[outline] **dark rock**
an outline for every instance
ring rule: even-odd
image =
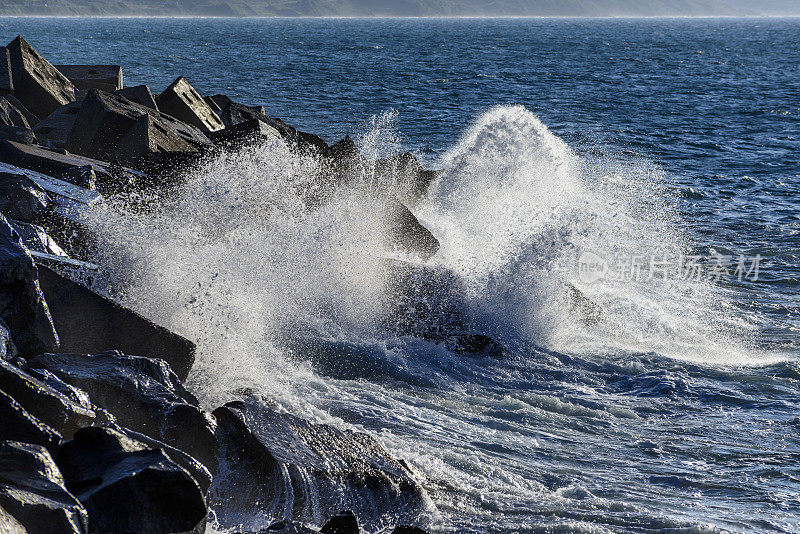
[[[505,353],[505,349],[501,344],[490,337],[485,335],[479,334],[460,333],[448,336],[445,340],[444,344],[446,349],[457,354],[464,354],[476,356],[482,356],[494,358],[501,358]]]
[[[282,138],[279,132],[264,122],[257,119],[253,119],[219,131],[209,135],[214,144],[229,149],[237,149],[242,147],[259,143],[271,138]]]
[[[147,159],[156,154],[170,153],[193,154],[198,152],[195,147],[183,139],[170,129],[166,128],[156,119],[149,115],[143,115],[138,119],[127,133],[122,137],[112,153],[112,159],[127,164],[139,166],[147,165]]]
[[[29,129],[31,126],[21,111],[16,108],[11,102],[4,97],[0,96],[0,125],[11,126]]]
[[[12,94],[8,94],[3,97],[12,105],[23,115],[30,126],[32,127],[39,123],[39,118],[30,111],[17,97]]]
[[[266,529],[259,530],[259,534],[317,534],[318,531],[307,527],[301,523],[296,521],[279,521],[271,525]]]
[[[15,94],[30,111],[42,120],[58,108],[75,99],[75,89],[72,83],[28,44],[25,40],[19,36],[6,46],[9,52]]]
[[[112,428],[88,427],[78,432],[73,440],[62,445],[56,457],[57,463],[63,474],[67,487],[88,511],[90,532],[128,532],[142,534],[201,532],[205,529],[206,504],[203,494],[197,483],[187,471],[176,464],[161,449],[152,449]]]
[[[217,426],[211,415],[200,409],[196,398],[183,387],[165,361],[136,356],[127,356],[118,352],[113,351],[94,355],[64,354],[45,354],[34,357],[28,361],[28,367],[44,369],[53,373],[65,382],[88,393],[93,403],[114,415],[119,424],[184,451],[200,461],[214,472],[216,467],[214,431]]]
[[[391,534],[428,534],[426,531],[420,528],[416,527],[403,525],[399,525],[393,530]]]
[[[50,255],[68,257],[64,251],[50,235],[40,226],[24,222],[9,219],[9,222],[20,237],[24,245],[36,260],[36,257],[32,253],[37,252]]]
[[[26,222],[31,222],[42,217],[50,207],[51,201],[46,191],[29,177],[24,174],[17,174],[0,172],[0,212],[13,219]]]
[[[0,47],[0,94],[8,94],[13,93],[14,89],[13,84],[13,80],[11,68],[9,50],[5,47]]]
[[[225,126],[215,112],[211,109],[203,98],[188,82],[184,77],[179,77],[166,89],[160,94],[156,101],[159,110],[197,128],[208,134],[223,129]]]
[[[214,411],[219,427],[219,438],[229,464],[238,467],[227,479],[229,490],[215,509],[224,524],[226,514],[252,510],[258,504],[268,503],[287,519],[310,522],[320,515],[336,509],[353,509],[365,524],[374,527],[387,517],[414,517],[421,509],[424,493],[407,465],[393,457],[371,437],[362,433],[343,432],[327,425],[311,423],[303,419],[281,412],[262,399],[250,398],[245,401],[232,402]]]
[[[27,128],[12,126],[0,125],[0,141],[6,140],[29,145],[35,144],[37,141],[34,131]]]
[[[386,328],[401,335],[410,335],[433,341],[442,341],[454,332],[463,332],[467,321],[464,286],[458,276],[450,270],[439,266],[423,266],[395,260],[385,260],[386,276],[385,288],[386,296],[386,307],[383,314],[383,321]]]
[[[85,186],[92,185],[92,180],[99,191],[105,194],[112,194],[119,191],[132,189],[151,180],[146,174],[135,170],[110,163],[74,154],[67,154],[59,153],[37,146],[28,146],[10,142],[0,143],[0,161],[16,166],[35,171],[58,179],[62,182],[68,182],[86,189],[93,189]],[[87,167],[93,171],[94,178],[86,176]]]
[[[7,534],[28,534],[28,532],[22,524],[17,521],[14,517],[1,507],[0,508],[0,532]]]
[[[62,475],[47,450],[39,445],[6,441],[0,444],[0,506],[11,515],[31,533],[72,533],[81,534],[86,533],[88,520],[86,510],[67,489]]]
[[[82,101],[74,101],[58,108],[32,128],[39,143],[44,145],[48,144],[57,148],[65,148],[68,136],[74,126],[78,114],[82,105]]]
[[[11,396],[0,390],[0,441],[16,441],[39,445],[44,447],[51,451],[56,451],[61,439],[61,435],[53,429],[28,412],[17,402]]]
[[[37,281],[37,270],[31,257],[23,246],[19,237],[5,218],[0,213],[0,316],[7,326],[15,345],[23,356],[34,354],[55,349],[58,345],[58,338],[46,303]]]
[[[216,111],[222,111],[229,102],[234,102],[227,95],[219,94],[208,96],[203,99],[208,103],[210,107]]]
[[[5,323],[0,318],[0,360],[5,361],[13,361],[18,355],[18,351],[12,340],[10,331]]]
[[[66,146],[69,151],[91,157],[102,159],[113,155],[117,144],[131,129],[143,115],[150,115],[164,130],[171,130],[180,137],[196,147],[210,146],[210,140],[202,131],[175,118],[147,107],[132,102],[117,94],[91,89],[84,100],[73,128],[68,137]]]
[[[318,136],[300,131],[279,119],[268,117],[263,113],[245,105],[230,101],[224,107],[221,116],[225,126],[229,128],[254,119],[260,120],[278,131],[286,142],[291,144],[303,151],[324,154],[328,149],[327,143]]]
[[[360,529],[356,516],[354,515],[352,511],[344,511],[331,518],[320,530],[320,534],[360,534]]]
[[[415,156],[408,151],[394,156],[378,160],[374,165],[374,172],[377,183],[393,183],[395,190],[390,192],[397,196],[408,205],[414,207],[427,193],[431,185],[439,175],[437,171],[426,170]]]
[[[115,91],[123,88],[123,77],[121,65],[55,65],[55,68],[71,81],[75,88],[79,90],[100,89],[106,91]]]
[[[388,200],[384,209],[385,237],[390,248],[410,254],[414,254],[426,261],[432,257],[439,249],[440,243],[427,228],[423,226],[409,209],[401,203],[393,200]]]
[[[590,326],[598,323],[602,318],[602,308],[592,300],[585,296],[585,294],[572,284],[565,283],[568,295],[570,310],[573,314],[577,315],[585,325]]]
[[[357,159],[361,157],[360,151],[348,133],[343,139],[331,146],[325,151],[324,156],[327,158],[341,161],[342,160],[348,160]]]
[[[181,381],[185,380],[194,362],[195,347],[193,343],[77,283],[72,281],[44,266],[40,266],[39,278],[42,291],[49,305],[55,326],[59,334],[63,351],[85,354],[94,354],[114,349],[130,354],[144,354],[152,358],[159,358],[166,361]]]
[[[157,111],[159,111],[156,101],[148,86],[146,85],[138,85],[140,86],[129,87],[118,90],[116,93],[133,102]]]
[[[212,97],[205,96],[204,99],[206,103],[214,112],[219,114],[222,110],[222,109]]]
[[[29,413],[68,439],[79,429],[90,424],[94,421],[96,414],[91,405],[75,401],[31,375],[24,372],[9,362],[0,361],[0,389],[10,396]]]

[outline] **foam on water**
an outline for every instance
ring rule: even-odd
[[[660,171],[647,163],[579,156],[527,109],[507,105],[486,111],[441,161],[442,175],[415,212],[443,245],[433,262],[456,271],[466,284],[472,327],[495,336],[513,349],[514,355],[507,363],[457,359],[435,344],[386,334],[380,326],[385,280],[379,205],[360,192],[372,176],[359,177],[324,207],[308,213],[301,197],[314,186],[319,164],[276,141],[216,158],[198,167],[175,197],[164,201],[156,213],[139,214],[123,205],[113,206],[89,220],[99,239],[100,261],[109,276],[105,289],[136,310],[196,342],[199,350],[190,386],[210,408],[230,398],[233,390],[252,386],[292,411],[323,422],[380,430],[379,439],[395,453],[412,461],[430,477],[428,488],[440,511],[431,510],[431,524],[460,531],[487,531],[485,524],[536,526],[539,517],[523,513],[562,511],[552,530],[604,532],[594,521],[613,512],[669,528],[707,528],[699,521],[652,520],[635,504],[596,494],[578,483],[542,483],[549,476],[570,479],[580,468],[558,464],[565,453],[552,449],[553,475],[545,464],[534,474],[526,459],[589,428],[588,444],[608,443],[592,433],[611,424],[622,428],[641,417],[628,400],[612,400],[589,373],[610,373],[628,380],[632,389],[669,388],[682,392],[691,379],[681,374],[640,378],[659,354],[716,365],[766,363],[749,340],[755,325],[728,303],[722,288],[693,281],[583,282],[576,267],[579,255],[586,251],[610,257],[687,254],[690,248]],[[328,379],[300,355],[282,348],[285,333],[298,331],[357,347],[349,376]],[[400,149],[392,113],[377,117],[359,140],[364,153],[377,158]],[[586,325],[570,300],[569,283],[602,307],[602,321]],[[560,382],[568,383],[566,399],[549,392]],[[538,393],[528,386],[541,379]],[[403,187],[390,181],[381,187]]]

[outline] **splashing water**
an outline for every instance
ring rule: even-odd
[[[145,215],[117,206],[97,214],[89,222],[99,239],[99,260],[113,283],[106,287],[127,305],[196,342],[199,350],[190,386],[210,408],[228,399],[236,388],[254,387],[299,414],[329,423],[382,431],[379,438],[398,454],[410,458],[435,481],[432,493],[445,518],[438,527],[470,530],[451,517],[502,515],[502,502],[558,501],[595,499],[582,485],[549,491],[512,460],[537,448],[536,440],[503,418],[522,412],[552,413],[557,425],[571,425],[581,418],[626,420],[638,417],[626,402],[610,401],[597,391],[595,402],[560,401],[543,393],[515,393],[540,366],[528,357],[545,358],[550,374],[555,351],[593,359],[624,358],[617,372],[640,372],[644,364],[629,355],[662,355],[715,364],[767,363],[748,343],[754,324],[729,304],[722,289],[703,282],[651,280],[642,282],[582,281],[576,266],[580,254],[587,251],[606,257],[676,256],[690,251],[661,172],[645,163],[579,156],[523,106],[502,106],[485,112],[441,161],[442,174],[415,212],[441,242],[441,250],[431,261],[458,274],[464,281],[472,328],[496,336],[518,356],[508,368],[492,367],[492,389],[484,391],[485,364],[455,361],[441,346],[385,333],[380,326],[386,276],[377,201],[361,193],[366,176],[342,189],[327,205],[308,212],[302,198],[321,171],[316,159],[298,155],[278,140],[218,157],[197,168],[174,198],[164,199],[155,213]],[[335,380],[283,346],[285,332],[299,329],[361,347],[367,361],[352,362],[352,375]],[[359,140],[364,153],[374,158],[398,152],[400,144],[392,113],[379,117]],[[594,325],[581,320],[569,299],[572,285],[602,308],[602,319]],[[465,396],[461,402],[446,398],[453,388]],[[573,528],[585,519],[573,518],[568,523]]]

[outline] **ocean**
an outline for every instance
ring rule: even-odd
[[[367,156],[379,157],[409,150],[442,175],[413,211],[442,243],[430,264],[455,271],[463,284],[471,329],[497,338],[509,351],[503,359],[467,357],[414,337],[389,334],[379,326],[383,252],[375,248],[369,202],[347,193],[312,215],[301,210],[295,189],[315,163],[278,145],[265,145],[211,160],[193,173],[186,190],[154,217],[112,210],[92,221],[100,244],[100,260],[124,289],[117,292],[125,304],[199,343],[191,389],[211,408],[248,386],[300,416],[368,432],[418,472],[431,501],[421,521],[434,532],[800,532],[800,19],[99,19],[2,18],[2,43],[20,34],[54,64],[121,63],[127,85],[146,83],[157,93],[182,74],[203,94],[223,93],[333,142],[349,133]],[[583,319],[568,296],[573,286],[601,308],[599,320]],[[269,526],[277,511],[265,508],[239,518],[248,527]],[[299,350],[291,342],[299,333],[320,350]]]

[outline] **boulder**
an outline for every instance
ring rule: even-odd
[[[452,334],[465,331],[467,322],[465,298],[466,293],[461,280],[452,270],[439,266],[427,266],[395,260],[385,260],[385,307],[382,314],[383,323],[388,330],[400,335],[409,335],[437,342],[443,341]]]
[[[12,73],[11,68],[9,50],[5,47],[0,47],[0,94],[3,95],[13,93],[14,90]]]
[[[208,134],[223,129],[225,126],[217,115],[209,106],[203,98],[188,82],[184,77],[179,77],[166,89],[160,94],[156,101],[159,110],[197,128]]]
[[[32,256],[36,260],[35,252],[54,256],[69,257],[66,253],[50,235],[40,226],[33,224],[16,220],[9,219],[9,222],[20,237],[24,246],[28,249]]]
[[[9,362],[0,361],[0,389],[12,398],[34,417],[68,439],[80,428],[92,424],[97,414],[90,404],[74,400],[29,374],[24,372]]]
[[[39,118],[30,111],[17,97],[12,94],[8,94],[3,97],[12,105],[23,115],[30,126],[33,126],[39,123]]]
[[[411,211],[400,202],[391,199],[386,202],[383,215],[386,243],[391,249],[418,256],[425,261],[429,259],[438,251],[440,243],[426,227],[422,225]]]
[[[128,87],[116,91],[117,94],[133,102],[157,111],[159,111],[156,101],[150,89],[147,85],[140,85],[138,86]]]
[[[44,447],[51,451],[56,451],[61,439],[61,435],[53,429],[28,412],[10,396],[0,389],[0,441],[16,441],[39,445]]]
[[[66,488],[64,478],[47,450],[39,445],[5,441],[0,444],[0,506],[18,521],[30,533],[86,534],[88,521],[86,510]]]
[[[23,39],[19,36],[6,46],[9,54],[15,94],[30,111],[42,120],[58,108],[75,99],[75,88],[71,82],[45,59]]]
[[[490,337],[482,334],[466,333],[458,333],[450,335],[445,339],[444,344],[445,348],[454,353],[462,355],[481,356],[495,358],[500,358],[504,356],[505,350],[501,344]]]
[[[0,141],[4,141],[6,140],[29,145],[35,144],[37,141],[35,134],[32,129],[21,127],[0,125]]]
[[[74,101],[58,108],[49,115],[34,126],[33,130],[39,143],[44,145],[47,144],[56,148],[65,148],[68,136],[74,126],[77,115],[79,113],[82,103],[81,101]]]
[[[43,218],[50,207],[51,201],[48,194],[40,185],[24,174],[0,172],[0,211],[8,217],[19,221],[30,222]]]
[[[88,511],[90,532],[125,532],[149,534],[204,532],[207,510],[203,494],[197,483],[187,471],[169,459],[163,450],[150,448],[118,431],[107,427],[89,427],[78,432],[73,440],[62,444],[56,458],[68,488]]]
[[[90,157],[102,159],[110,157],[114,152],[116,145],[131,129],[143,115],[150,115],[159,126],[165,130],[170,130],[197,148],[210,145],[208,137],[200,130],[175,118],[128,100],[118,94],[92,89],[86,95],[73,128],[68,137],[66,147],[69,151]]]
[[[348,134],[343,139],[332,145],[325,151],[324,156],[329,159],[337,161],[349,161],[355,159],[359,159],[362,157],[356,144]]]
[[[228,149],[237,149],[245,146],[257,144],[271,138],[282,139],[280,133],[272,127],[257,119],[253,119],[219,131],[209,135],[214,144]]]
[[[303,151],[319,154],[323,154],[329,150],[327,143],[318,136],[300,131],[288,125],[280,119],[268,117],[262,112],[245,105],[230,101],[228,101],[223,109],[221,116],[226,127],[230,128],[239,124],[256,119],[261,121],[278,131],[286,141]]]
[[[58,339],[48,307],[37,281],[37,270],[32,258],[22,244],[20,239],[5,217],[0,214],[0,316],[9,330],[12,340],[22,356],[30,355],[55,349],[58,345]]]
[[[27,129],[31,126],[21,111],[16,108],[9,100],[4,97],[0,96],[0,125],[18,127]]]
[[[406,152],[397,155],[377,160],[374,165],[374,173],[376,184],[392,184],[393,188],[389,193],[399,197],[403,202],[412,207],[416,206],[421,199],[426,195],[431,185],[439,175],[439,172],[425,169],[413,153]]]
[[[296,521],[280,521],[272,524],[266,529],[259,530],[258,534],[318,534],[318,530],[307,527],[301,523]],[[245,534],[243,533],[236,533],[239,534]]]
[[[142,115],[132,127],[120,140],[111,154],[112,159],[123,163],[141,167],[147,164],[147,160],[154,155],[167,153],[180,154],[197,154],[197,149],[179,136],[173,131],[164,127],[150,115]]]
[[[325,424],[315,424],[283,412],[263,399],[252,397],[242,401],[231,402],[214,411],[219,427],[219,437],[223,453],[230,464],[238,467],[227,479],[229,490],[215,508],[223,524],[227,513],[233,514],[268,505],[272,513],[286,519],[309,522],[333,509],[353,509],[365,524],[372,528],[389,518],[414,517],[420,510],[426,496],[407,464],[394,458],[373,438],[362,433],[344,432]]]
[[[12,340],[10,331],[3,321],[0,319],[0,360],[5,361],[13,361],[18,355],[18,351]]]
[[[125,168],[118,165],[74,154],[65,154],[52,151],[39,146],[29,146],[12,142],[0,143],[0,161],[19,167],[32,170],[57,179],[62,182],[67,182],[85,189],[92,189],[88,186],[93,184],[101,193],[110,194],[124,190],[134,189],[140,185],[152,181],[145,173],[129,168]],[[93,177],[85,175],[89,167],[93,173]],[[100,198],[96,193],[92,193],[96,197]]]
[[[65,382],[87,393],[94,404],[112,413],[119,424],[186,452],[214,471],[216,467],[216,442],[214,436],[216,424],[212,416],[199,408],[198,400],[183,387],[165,361],[136,356],[128,356],[116,351],[92,355],[68,354],[44,354],[33,357],[27,362],[30,368],[43,369],[51,372]]]
[[[360,534],[360,528],[355,514],[351,511],[344,511],[332,517],[320,530],[320,534]]]
[[[67,492],[62,476],[46,448],[33,444],[11,441],[3,441],[0,445],[0,500],[3,504],[2,515],[15,516],[28,532],[86,532],[86,513],[74,497]]]
[[[603,313],[601,307],[589,298],[573,284],[564,282],[564,285],[567,291],[570,312],[579,318],[582,323],[588,326],[594,325],[601,321]]]
[[[71,81],[76,89],[86,91],[90,89],[100,89],[106,91],[115,91],[123,88],[123,77],[121,65],[55,65],[55,68]]]
[[[0,532],[7,534],[28,534],[28,533],[24,526],[20,523],[4,509],[0,507]]]
[[[229,102],[234,102],[227,95],[219,94],[204,97],[204,99],[209,106],[217,112],[221,112]]]
[[[49,305],[55,326],[59,334],[62,351],[85,354],[95,354],[114,349],[130,354],[144,355],[165,360],[181,381],[185,381],[194,362],[195,347],[193,343],[166,329],[44,266],[40,266],[39,278],[42,291]]]

